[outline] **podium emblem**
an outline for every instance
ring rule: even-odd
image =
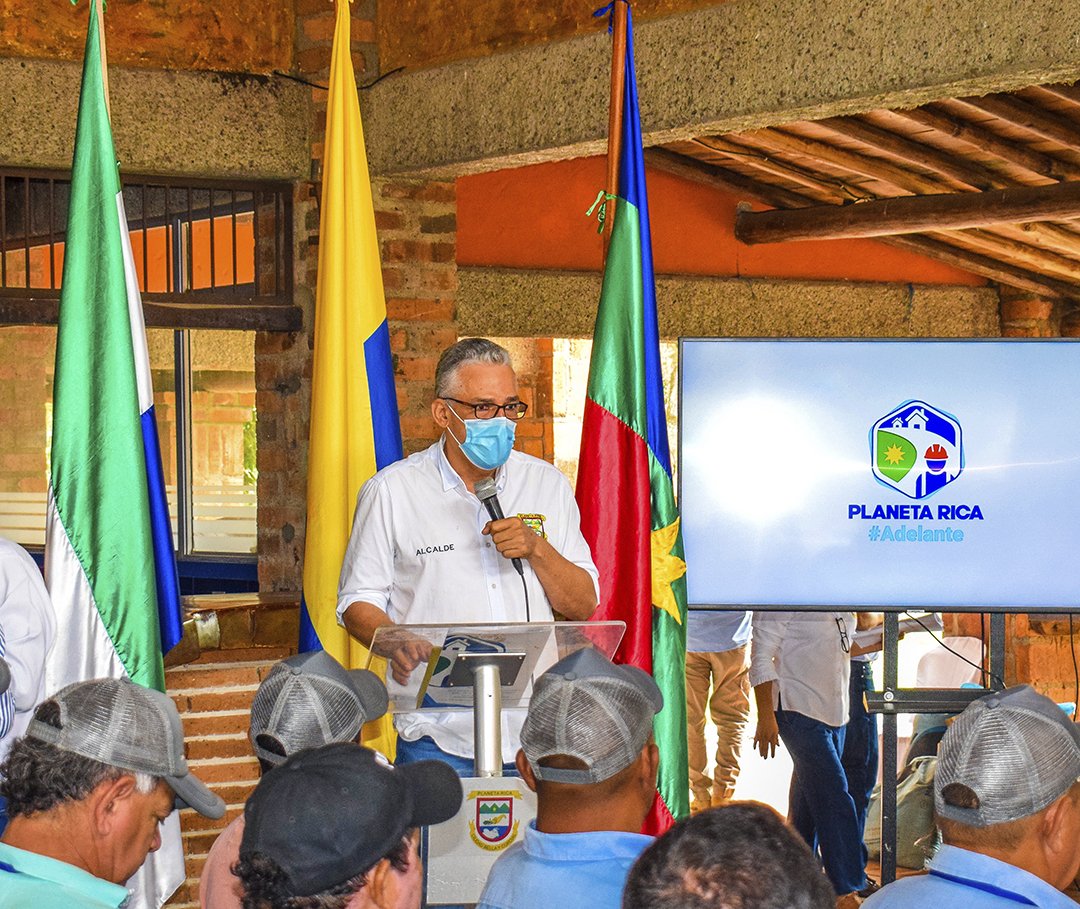
[[[519,825],[514,819],[514,792],[491,792],[477,795],[475,799],[475,818],[469,825],[473,840],[477,845],[489,850],[499,850],[508,846],[515,840]]]

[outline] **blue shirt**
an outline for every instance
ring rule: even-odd
[[[864,902],[863,909],[920,909],[924,907],[939,909],[943,906],[962,907],[966,909],[1014,909],[1018,906],[1034,906],[1043,909],[1076,909],[1076,904],[1063,893],[1029,872],[988,856],[953,846],[942,845],[928,866],[929,873],[900,879],[884,887]]]
[[[110,909],[117,909],[128,899],[129,893],[125,887],[101,879],[80,868],[58,860],[0,843],[0,909]]]
[[[687,651],[692,652],[725,652],[748,644],[751,638],[751,611],[720,611],[689,609],[687,616]]]
[[[619,909],[626,880],[631,867],[638,857],[655,839],[650,836],[633,833],[609,831],[551,834],[538,831],[533,820],[526,829],[523,841],[510,847],[495,863],[477,905],[478,909]]]

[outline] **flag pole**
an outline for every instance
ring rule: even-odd
[[[614,0],[612,11],[612,61],[610,87],[608,149],[607,156],[607,177],[605,209],[604,250],[605,260],[614,222],[615,197],[618,191],[619,167],[623,113],[627,40],[627,12],[628,0]]]
[[[111,112],[106,50],[104,23],[104,7],[103,0],[93,0],[98,24],[101,71],[102,71],[102,83],[106,112],[111,124]]]

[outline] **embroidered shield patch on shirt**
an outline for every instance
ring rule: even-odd
[[[545,539],[547,538],[544,526],[545,516],[541,514],[518,514],[517,516],[538,535]]]

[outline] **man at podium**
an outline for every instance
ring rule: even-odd
[[[580,529],[579,512],[568,481],[552,464],[513,449],[516,424],[526,413],[508,351],[488,339],[463,339],[443,352],[437,365],[432,415],[443,436],[432,446],[381,470],[361,487],[340,579],[337,610],[340,623],[368,647],[377,628],[399,624],[551,622],[555,615],[578,621],[590,618],[598,602],[598,573]],[[463,714],[435,716],[419,712],[397,715],[398,764],[433,758],[444,759],[463,775],[473,774],[473,718]],[[391,673],[402,684],[428,653],[423,643],[398,647],[391,656]],[[519,747],[518,728],[508,728],[504,716],[503,762],[511,765]]]

